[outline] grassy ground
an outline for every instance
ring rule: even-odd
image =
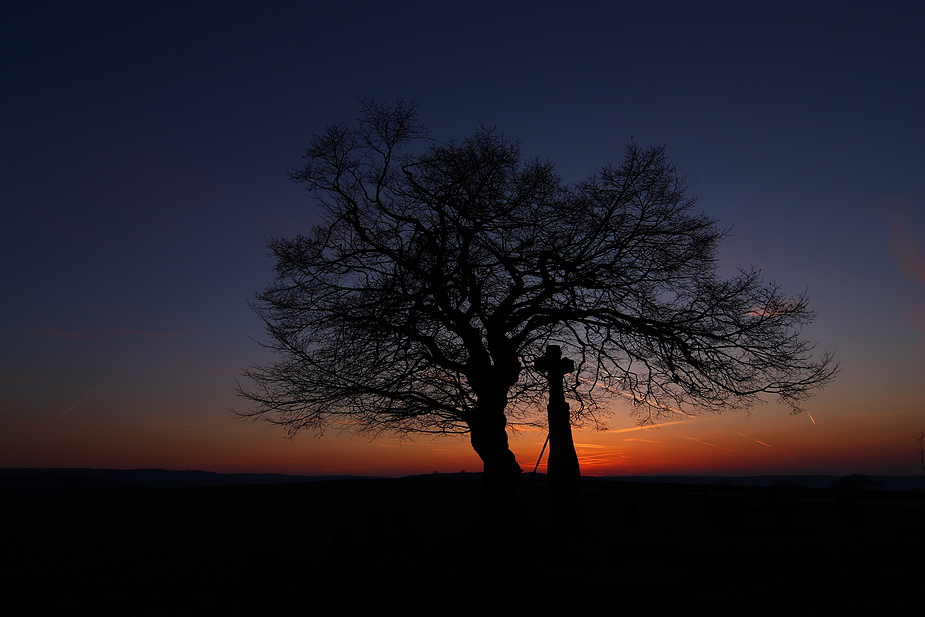
[[[335,609],[348,614],[392,608],[417,612],[527,611],[545,615],[557,609],[661,614],[692,610],[737,614],[826,613],[839,609],[882,614],[917,613],[921,608],[925,538],[925,503],[921,495],[851,494],[817,490],[623,484],[586,481],[583,491],[585,527],[573,544],[563,546],[549,539],[548,490],[543,482],[532,483],[510,527],[491,534],[480,524],[479,477],[473,473],[383,480],[350,480],[284,485],[126,491],[5,498],[2,573],[5,602],[11,615],[70,614],[77,610],[120,615],[237,615],[308,614]]]

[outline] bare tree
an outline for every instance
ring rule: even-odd
[[[577,364],[568,381],[574,421],[594,420],[605,397],[626,397],[643,423],[667,416],[748,407],[770,393],[798,412],[800,402],[833,377],[836,368],[829,353],[814,359],[813,346],[800,337],[800,327],[813,319],[805,296],[791,298],[750,270],[725,280],[716,274],[716,247],[725,234],[712,219],[700,213],[662,147],[643,148],[631,143],[620,163],[604,167],[579,184],[565,184],[548,161],[522,159],[518,145],[484,126],[462,141],[430,141],[411,101],[382,104],[364,99],[358,123],[333,125],[312,139],[302,167],[291,172],[292,179],[306,185],[324,220],[307,235],[272,240],[269,245],[277,260],[276,277],[254,306],[264,321],[277,362],[245,372],[254,385],[238,392],[257,405],[244,416],[260,417],[285,427],[290,434],[330,426],[375,434],[466,433],[484,466],[486,504],[501,504],[512,495],[522,471],[508,445],[508,426],[534,420],[545,379],[532,366],[547,344],[558,344]]]

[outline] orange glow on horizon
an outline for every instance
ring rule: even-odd
[[[318,438],[306,433],[287,440],[280,428],[264,423],[243,422],[222,408],[211,412],[163,410],[118,397],[117,387],[94,388],[75,401],[67,401],[66,414],[46,410],[42,422],[34,419],[41,413],[30,409],[0,418],[0,467],[57,467],[197,469],[228,473],[284,473],[298,475],[340,475],[399,476],[436,472],[480,472],[482,464],[465,437],[374,440],[333,430]],[[920,398],[909,397],[874,406],[874,400],[858,402],[856,407],[836,402],[817,405],[806,418],[784,414],[775,409],[758,409],[752,412],[702,416],[638,427],[628,415],[614,413],[608,430],[574,429],[573,434],[583,474],[601,476],[640,475],[723,475],[880,473],[881,468],[896,474],[912,473],[915,454],[913,439],[923,421]],[[546,437],[544,430],[523,428],[510,432],[510,446],[525,473],[533,472]],[[545,473],[548,450],[538,468]],[[123,412],[127,403],[136,411]],[[906,441],[894,437],[909,434]]]

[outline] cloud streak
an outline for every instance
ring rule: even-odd
[[[73,331],[50,328],[44,328],[25,326],[24,329],[31,332],[54,338],[63,339],[98,339],[113,336],[127,336],[151,338],[168,338],[188,336],[186,332],[115,328],[107,328],[97,329],[91,332]]]
[[[909,230],[910,224],[904,208],[897,208],[891,216],[891,244],[894,255],[903,269],[914,277],[920,282],[925,283],[925,252],[915,240]]]

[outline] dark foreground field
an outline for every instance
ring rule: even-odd
[[[852,613],[919,614],[925,600],[925,503],[920,492],[841,493],[819,489],[652,485],[586,481],[583,490],[586,524],[581,545],[563,550],[548,539],[548,492],[541,481],[530,486],[516,525],[500,534],[488,534],[480,524],[479,478],[475,473],[372,480],[344,480],[299,484],[101,492],[3,497],[2,614],[253,615],[381,612],[448,613],[515,611],[549,615],[557,610],[638,614],[829,614],[844,608]]]

